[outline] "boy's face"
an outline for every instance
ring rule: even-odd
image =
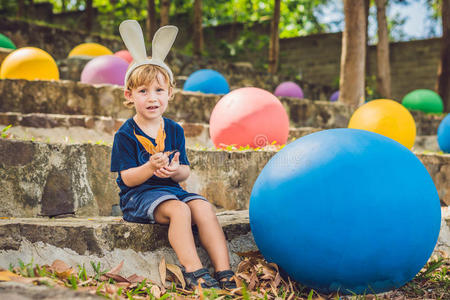
[[[150,120],[157,118],[160,118],[167,108],[168,101],[172,94],[172,89],[166,81],[162,74],[157,74],[158,80],[153,80],[150,84],[146,85],[142,85],[130,91],[125,89],[125,97],[130,101],[134,102],[136,113],[145,119]]]

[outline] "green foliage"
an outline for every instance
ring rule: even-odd
[[[207,26],[211,26],[236,22],[246,23],[263,22],[270,21],[273,15],[274,5],[274,0],[203,0],[203,23]],[[280,8],[280,21],[279,25],[281,38],[291,37],[315,33],[324,32],[328,27],[324,24],[319,24],[318,17],[321,13],[321,6],[331,2],[328,0],[287,0],[281,1]]]
[[[7,131],[13,126],[11,124],[2,129],[1,134],[1,138],[6,138],[10,137],[10,135]]]
[[[95,275],[94,279],[96,280],[100,280],[100,277],[106,273],[109,271],[105,270],[101,271],[101,266],[99,261],[96,265],[93,261],[90,261],[91,265],[95,273]]]

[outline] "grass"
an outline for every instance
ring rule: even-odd
[[[175,283],[176,277],[167,270],[166,285],[162,286],[144,277],[133,275],[127,278],[118,275],[123,263],[111,270],[104,269],[99,262],[91,262],[92,275],[88,275],[88,271],[84,265],[78,265],[78,270],[74,270],[62,261],[56,261],[50,266],[46,265],[40,266],[31,262],[27,264],[20,260],[17,267],[11,264],[8,270],[20,276],[20,281],[25,280],[36,285],[60,286],[79,291],[86,291],[92,294],[96,294],[108,299],[233,299],[241,299],[245,300],[256,299],[278,299],[283,300],[300,299],[317,300],[321,299],[352,300],[397,299],[427,299],[450,300],[450,259],[442,257],[432,259],[427,264],[412,281],[400,288],[389,292],[377,295],[372,294],[356,295],[357,294],[343,296],[338,294],[324,295],[293,281],[288,277],[282,276],[275,264],[265,262],[258,252],[242,253],[242,260],[237,269],[236,278],[239,288],[231,291],[197,288],[193,291],[184,290]]]

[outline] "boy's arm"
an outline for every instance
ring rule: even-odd
[[[177,181],[175,182],[180,182],[185,180],[189,177],[190,173],[190,169],[189,165],[180,165],[175,174],[171,176],[172,180]]]
[[[128,187],[132,187],[137,186],[143,183],[147,180],[153,175],[156,170],[151,164],[150,161],[149,161],[144,164],[140,166],[121,171],[120,172],[121,177],[123,181]]]

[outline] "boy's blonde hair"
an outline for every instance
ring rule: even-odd
[[[166,83],[168,84],[169,88],[175,88],[175,83],[171,81],[169,75],[166,70],[161,67],[156,65],[147,64],[138,67],[134,70],[132,72],[129,76],[126,85],[125,89],[131,92],[131,90],[143,85],[148,85],[155,80],[157,80],[159,84],[163,83],[159,81],[160,79],[159,74],[162,74]],[[125,100],[123,103],[126,107],[131,108],[134,106],[133,101]]]

